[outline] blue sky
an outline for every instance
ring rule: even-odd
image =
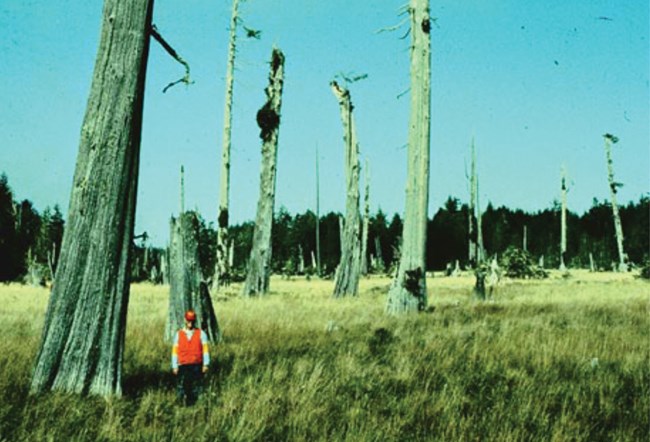
[[[466,165],[472,136],[477,144],[482,201],[532,211],[548,208],[559,195],[560,167],[566,165],[570,178],[569,208],[580,213],[589,208],[594,197],[603,200],[609,198],[602,135],[608,131],[621,138],[613,153],[616,179],[626,185],[618,192],[621,202],[636,200],[650,190],[649,16],[648,1],[554,0],[540,2],[474,0],[462,1],[433,1],[430,6],[437,25],[432,28],[432,124],[430,210],[431,216],[450,194],[467,201]],[[253,219],[258,197],[260,142],[254,115],[264,102],[271,48],[276,44],[286,55],[285,79],[279,149],[276,204],[294,213],[315,207],[315,152],[318,145],[321,170],[321,211],[343,211],[345,204],[342,131],[338,106],[327,84],[339,73],[368,74],[368,78],[350,85],[362,157],[370,162],[372,211],[403,212],[404,197],[408,100],[409,80],[408,39],[400,39],[407,28],[377,34],[377,30],[401,23],[399,11],[405,0],[362,1],[358,0],[247,0],[239,6],[245,26],[263,31],[261,41],[240,37],[234,95],[231,195],[231,222]],[[0,0],[0,172],[6,173],[17,198],[32,200],[39,209],[59,203],[66,213],[84,111],[98,44],[101,1]],[[148,231],[159,246],[167,241],[169,216],[179,211],[179,168],[186,166],[186,208],[197,208],[207,220],[215,221],[217,210],[230,1],[157,0],[153,19],[162,34],[191,65],[193,86],[179,85],[162,94],[164,86],[182,76],[184,70],[153,41],[148,65],[136,232]]]

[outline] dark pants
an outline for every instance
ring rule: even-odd
[[[196,401],[202,389],[202,364],[194,364],[190,365],[180,365],[177,377],[177,396],[180,401],[184,401],[188,405],[193,405]]]

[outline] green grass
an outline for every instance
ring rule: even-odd
[[[556,277],[545,281],[505,282],[497,290],[492,302],[478,303],[471,298],[472,278],[433,278],[428,281],[433,312],[401,318],[388,318],[382,313],[389,280],[376,278],[362,281],[360,299],[331,300],[332,281],[272,280],[272,295],[262,300],[243,300],[231,295],[215,305],[225,341],[211,350],[216,364],[207,379],[206,391],[197,405],[187,408],[175,404],[173,378],[169,372],[169,347],[162,339],[167,303],[167,287],[133,285],[129,311],[124,371],[124,397],[105,400],[57,393],[33,397],[27,395],[31,366],[37,348],[48,294],[45,290],[10,285],[0,287],[0,332],[4,337],[0,346],[0,440],[66,441],[71,440],[129,441],[172,440],[214,441],[291,440],[405,441],[410,440],[491,440],[506,441],[537,440],[630,441],[647,440],[650,429],[650,354],[649,283],[626,276],[575,272],[571,278]],[[228,294],[239,292],[235,285]]]

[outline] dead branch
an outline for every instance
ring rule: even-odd
[[[170,83],[164,88],[162,92],[164,93],[170,88],[179,83],[185,83],[187,86],[193,83],[190,78],[190,67],[188,63],[177,53],[171,45],[165,41],[158,31],[156,26],[152,24],[151,29],[151,34],[158,43],[165,49],[168,54],[185,67],[185,75],[180,79]]]

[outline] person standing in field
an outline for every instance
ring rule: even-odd
[[[185,322],[185,327],[177,332],[174,337],[172,352],[172,372],[177,378],[177,396],[180,401],[184,400],[187,405],[193,405],[196,401],[201,391],[202,376],[209,370],[210,359],[207,334],[200,329],[195,327],[196,321],[196,315],[193,310],[189,310],[184,314]]]

